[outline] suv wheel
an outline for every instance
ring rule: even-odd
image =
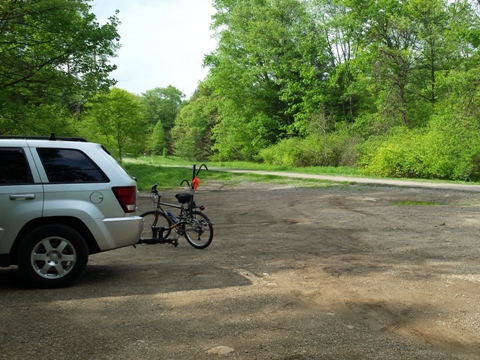
[[[18,253],[18,266],[21,273],[27,282],[34,286],[44,288],[55,288],[68,286],[80,277],[83,273],[87,265],[89,252],[84,239],[76,230],[64,225],[44,225],[34,230],[27,235],[19,246]]]

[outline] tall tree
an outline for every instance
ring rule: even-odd
[[[173,86],[171,85],[165,88],[157,88],[149,90],[142,94],[142,104],[144,108],[145,118],[150,124],[154,125],[159,121],[163,124],[164,130],[168,132],[173,127],[175,118],[180,110],[183,104],[185,96],[182,92]]]
[[[216,122],[218,111],[219,98],[214,93],[205,83],[201,83],[195,93],[185,106],[180,111],[175,120],[175,125],[171,131],[171,136],[174,143],[174,153],[178,156],[187,159],[198,161],[207,161],[212,154],[212,130]]]
[[[87,106],[81,126],[81,133],[89,140],[101,143],[109,149],[115,157],[121,161],[125,155],[137,156],[145,147],[145,123],[141,107],[137,97],[123,89],[113,88],[111,91],[97,94],[93,100]]]
[[[413,48],[418,43],[418,35],[416,31],[415,22],[407,11],[407,2],[401,2],[389,0],[380,0],[373,3],[366,9],[360,10],[367,16],[364,20],[369,25],[365,33],[365,41],[364,45],[369,53],[371,64],[371,75],[379,85],[377,95],[382,102],[379,106],[384,115],[398,120],[398,124],[410,125],[408,106],[410,98],[407,87],[410,83],[414,57]],[[365,6],[364,2],[360,0],[361,6]]]
[[[210,67],[209,83],[223,100],[219,107],[221,120],[214,130],[217,152],[226,158],[233,157],[253,158],[260,148],[273,143],[290,129],[294,122],[294,118],[289,108],[296,106],[299,98],[293,95],[294,89],[289,89],[289,96],[283,97],[287,84],[286,79],[299,76],[298,69],[293,69],[291,64],[301,57],[295,44],[300,34],[298,27],[305,13],[303,5],[298,0],[242,0],[238,1],[216,0],[213,5],[217,10],[214,20],[213,27],[217,33],[219,44],[217,50],[205,57],[205,65]]]
[[[156,125],[153,127],[153,131],[151,133],[151,141],[149,147],[148,145],[146,150],[147,150],[153,154],[158,154],[156,155],[162,154],[167,152],[167,145],[168,143],[166,139],[166,135],[163,127],[161,121],[158,121]]]
[[[148,125],[146,132],[147,136],[151,136],[153,147],[151,150],[157,153],[163,151],[163,149],[171,150],[172,145],[169,134],[173,126],[177,115],[184,104],[184,100],[185,95],[175,87],[171,85],[165,88],[157,88],[149,90],[142,94],[141,101],[145,119]]]
[[[40,106],[55,106],[68,108],[72,111],[78,111],[86,98],[99,90],[107,89],[115,82],[108,76],[116,67],[109,62],[118,47],[119,36],[117,32],[118,19],[114,14],[105,25],[98,25],[94,14],[90,13],[89,0],[42,0],[20,1],[0,0],[0,132],[12,132],[18,129],[28,129],[32,120],[31,113]],[[7,125],[14,119],[16,124],[13,128]]]

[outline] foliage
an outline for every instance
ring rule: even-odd
[[[385,177],[401,177],[435,179],[445,179],[471,181],[480,181],[480,134],[472,129],[478,126],[464,121],[459,121],[455,118],[437,116],[426,129],[418,130],[411,130],[403,128],[397,128],[394,134],[381,141],[372,140],[363,146],[368,149],[364,154],[363,161],[365,165],[364,174]]]
[[[377,175],[476,180],[477,176],[477,128],[480,117],[477,104],[478,71],[480,67],[480,18],[476,2],[464,0],[447,1],[443,0],[368,1],[362,0],[215,0],[213,4],[216,10],[212,26],[218,37],[218,49],[205,57],[205,64],[211,68],[207,81],[215,97],[222,100],[217,106],[218,116],[212,131],[214,153],[210,160],[259,160],[278,165],[355,164],[365,167],[365,172]]]
[[[58,126],[48,124],[38,127],[39,120],[44,120],[45,113],[57,113],[68,119],[72,113],[78,113],[89,96],[99,90],[109,88],[115,81],[108,78],[110,72],[115,69],[115,65],[110,64],[109,59],[115,55],[119,38],[117,31],[118,19],[114,14],[105,25],[99,25],[94,15],[89,12],[90,8],[88,1],[76,0],[52,0],[14,1],[0,0],[0,133],[8,134],[19,133],[35,134],[42,133],[46,127],[50,131]],[[54,116],[53,122],[57,122],[58,116]],[[74,129],[68,128],[65,132],[70,132]]]
[[[285,139],[270,147],[260,151],[259,156],[265,163],[270,164],[292,166],[343,166],[354,165],[356,160],[356,144],[352,143],[353,138],[345,128],[343,131],[323,133],[323,134],[316,133],[303,138],[293,137]]]
[[[119,157],[136,153],[167,154],[197,161],[260,161],[277,166],[359,165],[366,173],[382,176],[475,180],[479,178],[480,161],[477,132],[480,125],[480,95],[480,3],[473,0],[213,0],[212,28],[218,41],[217,49],[204,57],[204,64],[210,72],[191,99],[184,101],[184,95],[173,86],[151,89],[138,97],[115,88],[110,94],[103,92],[115,82],[107,77],[115,67],[109,61],[118,47],[117,18],[114,14],[105,25],[99,25],[90,13],[89,0],[50,0],[12,1],[0,0],[0,133],[83,135],[107,145]]]
[[[151,136],[151,148],[147,150],[149,150],[154,154],[160,154],[167,153],[167,149],[166,144],[167,144],[165,131],[163,125],[161,121],[158,121],[154,127]]]
[[[448,71],[439,71],[436,77],[435,90],[437,97],[433,113],[429,116],[429,120],[426,126],[414,129],[396,128],[394,132],[370,138],[362,147],[362,162],[365,166],[365,173],[381,176],[400,177],[410,177],[475,181],[480,180],[480,137],[478,130],[480,123],[480,108],[478,104],[480,98],[478,73],[479,69],[478,56],[471,47],[469,51],[473,53],[463,62],[463,66],[457,67]],[[467,3],[456,3],[457,7],[449,9],[456,15],[449,32],[459,34],[461,28],[454,25],[469,17],[459,17],[458,13],[465,13]],[[469,35],[477,37],[478,32],[473,28]]]
[[[418,170],[422,168],[422,164],[415,154],[409,152],[420,140],[421,134],[415,130],[409,130],[403,127],[398,127],[391,131],[393,134],[389,136],[381,135],[371,138],[366,142],[360,146],[361,160],[361,164],[364,165],[364,174],[382,177],[407,177],[412,178],[416,177]]]
[[[215,124],[217,111],[218,100],[204,83],[199,88],[196,93],[192,98],[180,111],[175,121],[175,124],[171,131],[171,136],[174,143],[174,154],[182,158],[200,161],[206,161],[212,154],[212,130]]]
[[[54,105],[25,106],[21,109],[15,109],[6,116],[0,115],[0,133],[12,135],[37,135],[47,136],[52,133],[63,136],[76,136],[76,123],[75,118],[67,108],[63,107],[59,107]]]
[[[288,79],[298,77],[297,71],[292,69],[293,63],[302,57],[295,42],[300,30],[296,28],[306,13],[300,1],[292,0],[258,1],[248,0],[234,2],[218,0],[213,3],[218,12],[214,17],[213,27],[217,32],[219,43],[217,50],[205,57],[205,65],[210,66],[210,73],[207,79],[209,85],[222,100],[218,108],[220,120],[213,130],[215,157],[219,159],[253,159],[260,149],[273,143],[292,126],[294,119],[288,108],[297,104],[288,104],[299,100],[282,99],[282,92]]]
[[[136,156],[144,149],[145,127],[145,122],[141,111],[141,107],[136,96],[122,89],[114,88],[109,93],[99,93],[89,104],[85,112],[80,128],[81,133],[91,141],[100,143],[107,147],[115,157],[122,161],[124,156]]]
[[[183,98],[186,96],[179,90],[171,85],[165,88],[157,88],[149,90],[142,94],[141,101],[144,117],[147,123],[147,134],[152,136],[153,149],[146,149],[151,150],[158,154],[163,152],[163,149],[167,149],[169,153],[173,145],[170,139],[169,134],[174,125],[175,119],[184,104]]]

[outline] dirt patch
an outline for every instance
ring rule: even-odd
[[[22,288],[16,268],[0,269],[0,359],[54,358],[91,359],[212,359],[223,357],[230,359],[478,359],[480,352],[480,252],[479,248],[480,194],[460,191],[353,185],[324,188],[291,188],[284,186],[246,184],[234,187],[214,183],[197,191],[197,203],[206,205],[205,213],[215,222],[213,244],[205,250],[196,250],[183,239],[177,248],[167,245],[140,245],[91,256],[85,276],[74,287],[58,290],[34,290]],[[149,209],[150,203],[146,197],[141,197],[141,211]],[[164,199],[173,199],[174,191],[164,192]]]

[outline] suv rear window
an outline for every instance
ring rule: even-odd
[[[23,184],[29,184],[33,183],[33,179],[30,170],[23,148],[0,148],[0,185]]]
[[[92,160],[87,155],[80,151],[75,149],[41,148],[36,148],[50,183],[98,183],[109,182],[108,178]]]

